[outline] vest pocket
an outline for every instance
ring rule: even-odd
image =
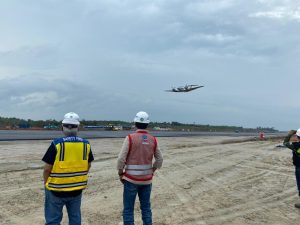
[[[63,170],[64,169],[69,169],[67,170],[77,168],[87,169],[88,164],[87,161],[88,160],[83,160],[79,161],[58,161],[57,164],[58,167]]]

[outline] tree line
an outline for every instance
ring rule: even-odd
[[[150,129],[164,129],[186,131],[201,131],[212,132],[216,131],[223,132],[257,132],[261,131],[266,132],[277,132],[279,131],[272,127],[271,128],[267,127],[246,128],[239,126],[217,125],[212,125],[194,124],[183,123],[172,121],[174,122],[152,122],[148,125]],[[20,129],[41,128],[46,129],[60,129],[61,122],[54,119],[42,120],[33,120],[29,119],[27,120],[23,119],[15,118],[0,117],[0,129]],[[81,127],[88,126],[116,126],[131,127],[134,123],[118,120],[81,120]]]

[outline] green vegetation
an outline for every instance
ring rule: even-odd
[[[171,128],[173,130],[198,131],[215,132],[213,131],[224,132],[273,132],[277,132],[279,131],[273,128],[274,127],[270,128],[266,127],[248,128],[239,127],[235,126],[221,125],[211,125],[191,124],[186,124],[177,122],[173,122],[169,123],[166,122],[162,123],[151,123],[149,124],[153,127],[167,128]]]
[[[176,122],[151,122],[149,126],[150,129],[163,130],[191,131],[201,131],[212,132],[216,131],[223,132],[255,132],[259,131],[268,132],[279,132],[273,128],[264,127],[250,128],[246,128],[234,126],[225,126],[227,125],[219,126],[211,125],[191,124],[187,124]],[[0,117],[0,129],[27,129],[31,128],[31,129],[35,128],[42,129],[60,129],[61,121],[51,120],[37,120],[37,121],[29,119],[27,120],[15,118],[10,118]],[[116,126],[131,127],[134,123],[129,122],[114,120],[110,121],[92,120],[81,120],[81,126]]]
[[[0,128],[14,129],[17,128],[44,128],[44,126],[48,126],[52,128],[56,128],[60,126],[60,122],[55,120],[38,120],[36,121],[29,119],[28,120],[16,118],[10,118],[0,117]]]

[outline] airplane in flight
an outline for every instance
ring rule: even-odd
[[[176,88],[174,87],[170,90],[166,90],[166,92],[189,92],[199,88],[203,87],[205,86],[195,85],[187,85],[183,86],[177,87]]]

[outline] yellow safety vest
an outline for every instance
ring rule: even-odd
[[[54,142],[57,152],[54,164],[53,165],[52,170],[45,185],[48,190],[59,191],[70,191],[81,190],[86,188],[88,179],[88,159],[91,148],[89,143],[87,140],[77,137],[69,137],[57,139]]]

